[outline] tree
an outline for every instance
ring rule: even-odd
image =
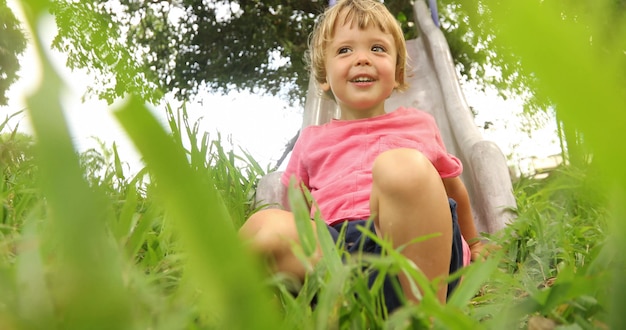
[[[622,80],[626,79],[626,57],[622,56],[626,53],[626,41],[622,37],[626,27],[626,0],[607,0],[603,1],[591,0],[584,1],[576,0],[562,0],[553,3],[540,2],[536,8],[553,14],[555,19],[550,20],[549,28],[558,31],[577,31],[571,35],[570,40],[552,40],[551,45],[542,44],[538,43],[536,51],[539,54],[546,53],[546,55],[560,51],[561,44],[566,46],[568,42],[579,45],[577,52],[583,53],[588,52],[599,58],[603,58],[606,65],[610,63],[616,65],[613,69]],[[589,161],[589,149],[584,147],[585,137],[579,130],[571,126],[571,120],[568,126],[562,117],[563,111],[558,110],[559,105],[545,91],[548,84],[556,84],[537,78],[536,72],[528,70],[525,61],[518,59],[514,62],[520,65],[515,71],[518,76],[523,77],[524,87],[532,97],[527,98],[527,113],[534,114],[537,110],[556,109],[556,119],[558,127],[558,132],[563,148],[562,155],[570,164],[580,165]],[[561,84],[567,83],[570,78],[567,73],[561,70],[561,63],[555,63],[553,70],[557,72],[561,71]],[[565,63],[579,57],[575,52],[561,60]],[[487,1],[491,7],[502,6],[499,1]],[[626,101],[626,85],[621,85],[622,98]],[[592,90],[594,82],[589,80],[586,90]],[[485,9],[490,17],[494,17],[489,7]],[[511,49],[502,54],[515,54]],[[490,21],[489,26],[498,26]],[[535,36],[531,35],[527,38],[532,40]],[[501,33],[491,32],[494,36]],[[541,60],[547,62],[547,57]],[[607,118],[598,118],[600,121]],[[556,7],[557,16],[554,12]]]
[[[315,15],[323,10],[323,3],[308,1],[241,1],[237,2],[190,0],[178,2],[162,2],[121,0],[118,6],[112,6],[106,0],[74,2],[55,1],[53,12],[60,30],[53,43],[54,47],[68,54],[68,66],[72,68],[89,68],[103,77],[104,85],[111,85],[110,80],[119,80],[120,75],[133,76],[124,73],[128,69],[115,67],[120,61],[106,62],[107,57],[119,54],[135,73],[142,72],[134,81],[155,87],[166,92],[172,92],[180,99],[185,100],[206,89],[213,91],[222,92],[232,89],[257,91],[274,94],[284,93],[292,100],[303,99],[308,78],[304,60],[308,35],[312,29]],[[123,86],[119,88],[108,87],[95,93],[111,101],[113,96],[120,96],[129,91]],[[158,100],[158,95],[141,95],[150,101]],[[95,34],[84,25],[97,26]],[[93,40],[96,35],[103,36],[105,40]]]
[[[247,0],[231,1],[220,0],[146,1],[121,0],[116,6],[105,0],[79,1],[56,0],[53,10],[60,30],[52,46],[68,54],[69,68],[86,68],[96,73],[100,80],[99,85],[106,87],[91,91],[109,101],[128,92],[137,92],[149,101],[159,100],[160,94],[145,92],[157,90],[174,93],[180,100],[187,100],[202,91],[225,92],[233,89],[281,95],[296,103],[304,100],[309,77],[305,59],[308,38],[316,18],[324,9],[328,1],[293,0],[285,1],[272,0],[268,1]],[[460,4],[453,0],[440,1],[443,30],[447,37],[460,73],[467,79],[477,81],[479,85],[493,86],[517,95],[523,86],[523,78],[516,74],[515,68],[495,45],[484,9],[480,17],[485,20],[470,21],[466,11],[478,9],[481,4]],[[416,37],[413,19],[413,5],[411,0],[387,0],[386,4],[401,23],[407,38]],[[485,75],[489,67],[496,68],[500,75]],[[141,84],[150,88],[140,88]]]
[[[69,1],[59,0],[52,3],[51,10],[55,17],[58,29],[58,33],[52,43],[52,47],[68,55],[66,66],[71,69],[83,69],[96,78],[96,85],[87,86],[87,92],[111,103],[116,99],[127,94],[135,94],[150,102],[156,102],[162,98],[164,88],[158,82],[154,73],[155,68],[145,62],[137,55],[141,50],[142,46],[133,41],[130,33],[127,33],[128,37],[124,40],[122,31],[131,28],[128,22],[122,21],[125,17],[122,12],[114,11],[111,4],[105,0],[93,1]]]
[[[67,54],[69,68],[87,68],[99,77],[98,87],[91,92],[112,102],[115,98],[131,92],[155,103],[165,93],[173,93],[179,100],[188,100],[202,91],[223,92],[241,90],[281,95],[295,103],[304,101],[309,77],[305,59],[308,36],[312,30],[317,16],[325,8],[327,1],[296,0],[280,1],[240,0],[236,1],[214,0],[151,1],[141,0],[121,0],[113,6],[108,0],[82,1],[55,0],[54,12],[60,30],[53,45]],[[550,108],[551,100],[534,92],[538,82],[533,72],[520,72],[524,65],[512,49],[499,41],[489,4],[495,2],[488,0],[463,1],[453,0],[439,0],[441,26],[462,79],[474,82],[483,88],[494,87],[504,99],[512,96],[525,98],[525,111],[529,117]],[[590,42],[618,36],[621,27],[614,25],[626,11],[626,0],[595,1],[562,0],[556,4],[562,6],[562,20],[575,22],[581,13],[600,10],[599,3],[608,3],[610,16],[603,27],[580,36]],[[412,0],[389,0],[384,2],[400,22],[407,38],[416,37]],[[579,135],[561,125],[569,150],[575,150]]]
[[[10,87],[18,78],[18,72],[20,67],[18,57],[26,50],[26,37],[20,26],[19,22],[16,18],[12,11],[7,5],[6,0],[0,0],[0,106],[8,104],[8,99],[6,93]]]

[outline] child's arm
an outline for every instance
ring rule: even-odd
[[[456,201],[457,205],[457,211],[459,227],[463,236],[470,246],[471,252],[471,259],[476,260],[480,255],[483,247],[478,235],[475,225],[468,194],[466,187],[459,177],[444,178],[443,181],[447,195]]]

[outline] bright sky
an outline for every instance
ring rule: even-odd
[[[260,96],[247,93],[232,93],[226,96],[204,95],[200,98],[204,103],[187,104],[191,124],[199,118],[201,129],[216,137],[216,131],[221,132],[223,138],[231,136],[234,144],[248,151],[264,167],[275,162],[281,155],[288,140],[295,135],[301,124],[302,116],[301,109],[292,108],[284,101],[274,97]],[[522,110],[521,102],[514,100],[506,101],[498,97],[495,91],[484,93],[466,89],[465,94],[468,103],[479,112],[476,120],[477,126],[482,126],[486,120],[494,124],[488,129],[482,130],[484,138],[496,142],[505,154],[511,156],[510,162],[526,173],[531,156],[543,158],[560,152],[552,120],[542,129],[534,132],[532,139],[522,132],[522,124],[517,116]],[[90,80],[88,76],[79,72],[71,72],[63,66],[65,62],[61,54],[52,52],[58,70],[64,78],[68,89],[63,101],[66,115],[77,150],[85,150],[96,145],[94,136],[107,142],[109,147],[115,140],[122,160],[128,162],[133,168],[138,169],[140,165],[137,154],[113,116],[111,108],[107,106],[106,102],[90,99],[83,103],[81,99]],[[30,45],[22,60],[21,78],[9,91],[10,104],[6,107],[0,107],[0,114],[2,118],[24,108],[25,95],[32,91],[39,79],[39,68]],[[19,125],[28,132],[28,120],[23,119]],[[51,40],[54,29],[50,28],[44,38]],[[157,109],[156,113],[164,118],[163,107]]]
[[[229,136],[235,146],[240,146],[249,152],[263,166],[274,164],[281,155],[288,140],[292,138],[300,127],[302,118],[301,110],[289,108],[287,103],[275,97],[261,97],[247,93],[233,93],[224,96],[206,95],[202,97],[203,103],[187,104],[190,124],[200,121],[200,131],[206,131],[217,139],[217,131],[221,133],[223,142],[227,142]],[[60,65],[56,67],[61,71],[68,89],[63,101],[66,118],[69,124],[75,145],[81,151],[98,145],[93,137],[105,140],[109,146],[115,141],[122,158],[134,167],[139,165],[139,159],[134,148],[129,142],[125,133],[119,125],[113,115],[115,105],[108,107],[106,102],[94,99],[81,100],[85,90],[85,85],[90,78],[82,74],[71,72]],[[39,78],[35,66],[31,48],[21,61],[30,65],[23,65],[20,73],[21,79],[11,88],[8,94],[10,101],[9,106],[0,108],[2,116],[11,114],[25,107],[25,96],[32,91]],[[20,115],[20,129],[30,133],[28,118]],[[165,122],[164,107],[157,107],[155,113]],[[13,120],[12,127],[18,122]],[[58,63],[64,63],[61,59]]]
[[[300,109],[290,108],[285,101],[275,97],[263,97],[246,93],[231,93],[226,96],[205,94],[199,98],[201,102],[187,104],[190,124],[200,121],[200,130],[208,132],[217,139],[217,131],[221,133],[223,142],[228,142],[231,138],[235,148],[241,147],[247,151],[264,167],[275,164],[282,154],[285,144],[295,135],[301,124],[302,114]],[[93,80],[87,75],[79,71],[72,72],[64,66],[65,57],[58,52],[50,51],[53,63],[66,84],[67,90],[62,100],[66,116],[76,148],[81,151],[97,146],[96,138],[106,141],[109,146],[115,141],[122,160],[128,162],[135,170],[140,164],[137,153],[113,115],[115,105],[109,106],[103,101],[93,98],[82,100],[86,87]],[[34,90],[40,79],[40,67],[33,48],[30,44],[21,59],[20,80],[13,85],[8,93],[9,105],[0,109],[1,118],[25,108],[25,97]],[[28,119],[23,114],[11,122],[11,128],[19,123],[21,131],[31,132]],[[43,28],[42,38],[49,41],[53,38],[54,28]],[[159,106],[155,112],[165,123],[165,107]],[[55,24],[50,20],[49,25]]]

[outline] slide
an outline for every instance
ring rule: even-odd
[[[429,9],[424,0],[416,0],[415,5],[416,24],[419,31],[419,38],[407,41],[409,56],[407,72],[410,89],[401,93],[396,93],[386,102],[386,109],[394,110],[401,105],[427,111],[435,117],[448,151],[458,157],[464,165],[462,179],[468,188],[478,231],[492,233],[497,232],[516,217],[512,211],[516,206],[510,176],[504,155],[494,142],[484,140],[474,121],[461,89],[448,45],[441,30],[435,25]],[[317,90],[315,84],[310,82],[303,118],[303,127],[322,124],[338,116],[338,109],[333,101],[323,98]],[[280,173],[276,171],[261,179],[257,192],[256,200],[262,204],[278,202],[283,192],[279,181]]]

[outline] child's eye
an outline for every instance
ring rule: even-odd
[[[384,52],[386,51],[384,47],[379,45],[374,45],[376,46],[373,46],[371,50],[375,52]]]
[[[343,48],[339,48],[337,52],[339,54],[344,54],[349,52],[350,50],[350,48],[346,47],[341,47]]]

